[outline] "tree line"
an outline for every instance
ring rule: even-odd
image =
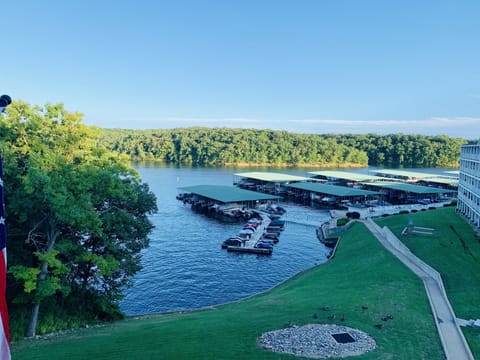
[[[193,127],[189,128],[146,130],[101,129],[101,142],[110,149],[125,154],[132,160],[147,160],[178,164],[203,165],[269,165],[343,167],[354,166],[373,166],[413,168],[420,167],[458,167],[461,146],[467,142],[463,139],[440,136],[408,135],[400,134],[381,135],[371,134],[362,135],[350,134],[345,135],[327,134],[318,135],[293,133],[282,131],[243,129]]]
[[[354,165],[366,165],[367,159],[365,152],[337,143],[331,138],[312,135],[298,135],[283,131],[218,128],[213,129],[209,128],[194,127],[169,130],[138,130],[102,129],[102,140],[105,146],[115,151],[126,154],[133,160],[153,160],[168,163],[198,165],[226,165],[243,164],[260,165],[273,164],[278,165],[331,164]]]
[[[62,105],[31,106],[22,102],[14,102],[9,106],[7,115],[0,118],[0,149],[3,159],[3,179],[6,213],[8,258],[7,293],[12,339],[31,336],[105,320],[120,319],[123,315],[117,304],[125,287],[130,285],[132,276],[141,268],[140,251],[148,246],[148,236],[153,226],[147,216],[157,210],[156,197],[141,180],[126,157],[111,151],[99,143],[99,130],[84,125],[81,114],[67,112]]]

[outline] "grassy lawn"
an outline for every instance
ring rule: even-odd
[[[101,327],[78,330],[44,339],[18,341],[12,345],[12,357],[17,360],[30,359],[162,359],[294,359],[294,356],[274,354],[258,347],[256,338],[264,332],[285,327],[289,324],[332,323],[354,327],[366,332],[376,340],[378,349],[356,358],[361,359],[443,359],[443,354],[422,282],[379,244],[362,224],[355,224],[342,239],[335,257],[327,263],[300,274],[267,293],[238,302],[217,307],[213,309],[180,314],[170,314],[133,318]],[[388,313],[394,318],[385,322],[380,319]],[[329,320],[327,316],[335,314],[335,320]],[[375,324],[383,324],[383,329],[376,328]]]
[[[475,234],[470,226],[460,217],[456,213],[453,207],[383,218],[376,221],[381,226],[388,226],[403,243],[416,255],[437,270],[441,275],[451,304],[457,317],[469,320],[480,318],[480,240]],[[413,220],[415,226],[434,228],[434,235],[412,235],[404,236],[400,234],[407,224],[409,219]],[[480,358],[480,330],[464,329],[464,333],[476,358]]]

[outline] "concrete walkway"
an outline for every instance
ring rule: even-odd
[[[367,227],[383,246],[393,254],[418,276],[423,280],[426,291],[431,307],[446,358],[449,360],[473,360],[474,358],[460,328],[453,310],[449,302],[439,273],[414,255],[387,227],[381,228],[370,219],[363,221]]]

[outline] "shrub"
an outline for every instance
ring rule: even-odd
[[[402,210],[398,213],[401,214],[407,214],[410,212],[407,210]]]
[[[457,200],[453,200],[449,203],[447,203],[443,205],[444,207],[455,206],[457,205]]]
[[[356,212],[347,212],[346,215],[348,218],[355,219],[360,219],[360,213]]]
[[[337,222],[336,224],[338,227],[346,225],[350,220],[351,219],[345,218],[339,218],[338,220],[337,218]]]

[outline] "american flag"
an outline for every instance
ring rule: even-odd
[[[3,172],[2,159],[0,155],[0,250],[0,314],[2,323],[0,327],[0,360],[10,360],[11,358],[9,345],[10,337],[8,319],[8,312],[6,300],[6,273],[7,265],[6,242],[6,235],[5,212],[3,188]]]

